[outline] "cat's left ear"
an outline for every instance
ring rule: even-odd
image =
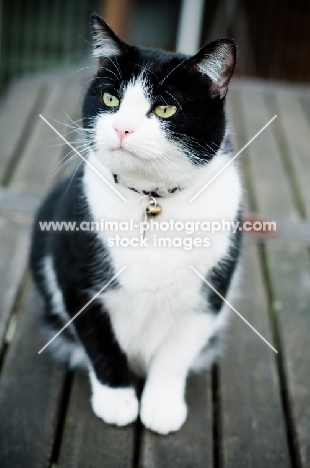
[[[213,97],[219,96],[221,99],[225,97],[229,83],[234,71],[236,60],[236,46],[233,40],[225,38],[211,42],[202,47],[197,54],[190,58],[187,63],[187,67],[192,68],[206,76],[211,80],[211,86],[210,90]]]
[[[91,24],[92,28],[94,49],[93,54],[96,58],[103,59],[108,57],[120,55],[127,50],[127,46],[114,32],[100,16],[96,14],[91,14]]]

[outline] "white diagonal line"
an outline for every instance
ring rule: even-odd
[[[226,304],[244,321],[261,339],[276,353],[278,353],[278,351],[255,329],[255,327],[250,324],[233,306],[214,288],[196,269],[192,266],[189,267],[209,286]]]
[[[57,135],[72,149],[86,164],[98,175],[123,201],[128,202],[128,200],[122,195],[120,193],[107,179],[105,179],[103,175],[78,151],[76,149],[70,142],[66,140],[66,138],[62,136],[60,132],[58,132],[56,128],[51,124],[40,114],[39,113],[40,118],[48,125],[52,128]]]
[[[40,354],[46,348],[74,321],[76,317],[82,313],[88,306],[89,305],[103,292],[115,278],[119,276],[127,267],[128,266],[124,266],[121,270],[110,279],[100,290],[100,291],[95,294],[90,301],[89,301],[84,305],[80,311],[75,314],[59,332],[57,332],[53,338],[37,353]]]
[[[188,201],[190,202],[194,201],[218,176],[243,152],[267,127],[273,122],[273,121],[278,116],[276,115],[266,123],[261,129],[261,130],[256,133],[243,148],[241,148],[237,154],[231,159],[209,180],[207,184],[200,189],[195,195],[195,196],[191,198],[192,199]]]

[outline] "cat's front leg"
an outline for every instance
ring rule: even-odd
[[[144,426],[160,434],[167,434],[179,430],[186,420],[187,414],[187,406],[184,397],[186,379],[186,375],[182,372],[172,375],[168,370],[164,373],[163,369],[160,371],[153,371],[151,376],[147,379],[141,402],[140,418]]]
[[[155,355],[152,361],[149,369],[145,386],[142,396],[140,414],[141,420],[146,427],[161,434],[167,434],[171,432],[179,430],[186,420],[187,414],[187,408],[185,400],[185,391],[187,374],[193,362],[210,337],[213,332],[213,317],[206,314],[198,314],[183,321],[174,330],[170,337],[164,341]]]
[[[126,356],[120,347],[114,334],[109,315],[100,301],[94,301],[73,322],[80,340],[89,358],[89,374],[91,386],[91,402],[94,413],[106,423],[123,426],[135,421],[138,415],[139,405],[134,388],[131,383]],[[88,297],[82,293],[78,294],[68,289],[65,295],[67,310],[71,311],[70,315],[74,316],[81,306],[89,301]]]

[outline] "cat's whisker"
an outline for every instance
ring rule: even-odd
[[[64,136],[67,140],[71,139],[71,135],[79,135],[84,138],[73,138],[73,142],[76,143],[87,143],[87,138],[86,140],[85,134],[76,134],[78,133],[74,130],[72,130],[72,131],[64,133]],[[52,143],[56,141],[59,143],[51,144],[47,147],[51,148],[60,147],[65,145],[65,143],[63,142],[59,142],[59,137],[53,137],[48,139],[48,142]],[[69,137],[70,135],[70,139]]]
[[[66,194],[76,174],[79,168],[83,162],[82,160],[78,165],[73,174],[65,191],[64,194]]]
[[[176,102],[184,117],[183,107],[182,109],[182,107],[178,100],[168,91],[166,90],[163,91],[168,94],[169,94],[172,99]]]
[[[159,82],[158,87],[162,86],[162,85],[175,70],[176,70],[184,63],[188,60],[188,57],[187,57],[183,60],[170,71],[163,79]]]
[[[69,116],[63,107],[61,107],[61,108],[65,115],[70,121],[73,124],[77,124],[77,122],[79,122],[83,121],[83,117],[79,118],[80,119],[73,120],[70,115]]]
[[[52,120],[65,127],[71,129],[71,130],[66,132],[64,136],[68,137],[67,136],[73,133],[76,133],[80,135],[85,135],[85,130],[81,127],[77,125],[74,126],[71,124],[59,121],[51,117],[48,118],[51,120]],[[52,141],[58,139],[55,137],[50,141]]]
[[[196,161],[195,164],[202,165],[206,163],[206,162],[205,158],[202,158],[198,156],[193,154],[189,149],[183,148],[182,151],[185,157],[189,158],[191,160],[195,159],[194,160]]]
[[[86,138],[78,138],[73,141],[76,143],[84,143],[82,142],[86,143],[87,143],[87,142]]]
[[[76,144],[78,145],[74,146],[75,150],[71,149],[68,154],[69,154],[76,151],[74,150],[80,151],[78,152],[84,153],[89,152],[89,143],[87,141],[83,140],[84,141],[80,143],[82,144]],[[75,141],[71,143],[73,146],[73,143],[78,143]]]
[[[51,120],[61,125],[72,129],[73,128],[71,122],[70,124],[68,123],[62,122],[52,117],[48,116],[46,116],[50,119],[48,120]]]
[[[115,59],[116,63],[113,60],[110,56],[106,55],[101,55],[101,57],[106,59],[110,60],[110,61],[113,65],[117,71],[119,75],[119,79],[122,79],[122,73],[118,62],[116,56]],[[116,64],[117,63],[117,66]]]
[[[178,185],[175,180],[174,180],[172,176],[160,162],[158,159],[153,159],[152,161],[156,164],[157,164],[166,172],[168,176],[171,180],[174,186],[178,186]],[[165,185],[166,191],[167,192],[168,192],[167,188]]]
[[[151,70],[147,67],[139,65],[139,64],[132,62],[129,61],[129,63],[133,64],[133,65],[137,66],[142,69],[145,70],[153,75],[158,79],[158,76]]]
[[[106,70],[106,71],[111,73],[112,74],[116,77],[116,78],[118,82],[119,78],[116,74],[116,73],[109,69],[109,68],[101,66],[100,69],[101,71],[101,69]]]
[[[77,126],[77,122],[84,120],[82,118],[74,121],[67,113],[63,107],[60,107],[60,108],[65,115],[65,116],[70,122],[71,123],[62,122],[64,121],[59,121],[56,119],[52,117],[48,116],[50,118],[48,119],[54,120],[54,121],[63,125],[69,125],[76,124]]]
[[[87,66],[83,67],[68,75],[67,74],[67,78],[72,76],[81,71],[86,69],[95,68],[95,67],[94,67]]]
[[[73,154],[77,155],[76,154],[73,150],[71,150],[67,152],[61,159],[58,163],[56,167],[57,170],[65,160],[66,162],[66,159],[71,157],[72,153]]]
[[[115,61],[114,63],[111,57],[110,58],[110,59],[112,63],[115,67],[118,70],[120,79],[122,79],[122,72],[117,59],[115,56]],[[116,65],[115,63],[116,61]]]
[[[164,160],[166,164],[171,167],[172,170],[177,174],[179,179],[185,183],[187,186],[189,181],[181,174],[180,173],[178,169],[174,166],[170,160],[166,158],[162,158],[163,162]],[[186,174],[190,177],[192,177],[188,175],[190,174]],[[175,184],[176,186],[179,184]]]
[[[75,150],[71,150],[63,157],[59,163],[56,171],[53,175],[50,180],[51,181],[60,170],[69,163],[78,157],[78,155],[73,151]],[[84,144],[75,147],[75,148],[79,153],[83,154],[83,153],[87,154],[89,151],[89,145],[86,143],[82,143]]]
[[[181,133],[174,130],[170,133],[172,133],[176,135],[180,135],[182,138],[183,139],[192,141],[197,145],[203,148],[203,149],[207,149],[198,141],[198,139],[194,137],[189,135],[185,135],[182,133]],[[221,146],[211,141],[212,144],[219,149]],[[214,149],[205,142],[204,143],[204,144],[214,151]]]
[[[76,154],[74,155],[78,156],[75,152],[74,150],[71,150],[65,154],[61,159],[58,164],[57,167],[63,163],[66,159],[66,158],[70,158],[72,154]],[[87,154],[89,149],[86,145],[81,145],[74,148],[78,151],[79,151],[79,153],[83,154],[83,153]]]
[[[84,86],[91,82],[95,80],[104,80],[102,79],[109,81],[114,85],[115,81],[115,80],[108,76],[100,77],[102,76],[95,76],[91,78],[87,81],[83,83]]]
[[[180,135],[181,139],[181,141],[186,141],[193,142],[193,144],[201,148],[202,150],[207,151],[207,147],[212,151],[214,151],[214,148],[213,148],[205,142],[203,146],[196,138],[195,138],[191,136],[182,134],[182,133],[174,131],[170,132],[176,135]],[[217,149],[220,149],[220,145],[213,143],[216,148],[217,146]]]
[[[61,169],[67,165],[72,161],[78,157],[75,153],[73,156],[72,156],[61,164],[54,173],[51,177],[49,181],[50,184],[51,182],[59,172]]]
[[[165,158],[161,158],[166,161],[166,162],[178,175],[187,185],[188,181],[188,178],[192,180],[194,180],[194,177],[189,174],[189,173],[185,171],[180,167],[176,164],[174,164],[169,158],[163,157]],[[186,176],[187,177],[182,176],[182,175],[179,171],[181,170]],[[178,162],[176,159],[175,160]]]
[[[191,150],[185,146],[181,144],[181,148],[183,153],[187,155],[191,159],[193,159],[197,161],[202,164],[206,164],[206,158],[212,157],[215,153],[221,149],[221,146],[214,144],[214,146],[217,146],[217,149],[213,148],[206,143],[205,142],[205,146],[199,143],[195,138],[184,135],[178,132],[173,131],[172,133],[175,135],[180,135],[180,143],[185,142],[191,147],[195,146],[202,149],[201,150],[203,153],[204,157],[199,156],[196,151],[195,153]]]
[[[155,161],[150,158],[148,160],[150,161],[153,167],[154,167],[162,181],[164,187],[166,192],[168,192],[168,190],[163,177],[156,164]]]
[[[75,31],[81,39],[92,47],[93,47],[93,45],[83,37],[75,27],[74,28]]]
[[[158,98],[161,98],[165,104],[166,105],[168,106],[168,103],[165,99],[160,93],[158,96]]]

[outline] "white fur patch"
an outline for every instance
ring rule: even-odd
[[[80,345],[78,341],[75,343],[69,341],[61,335],[49,344],[49,349],[59,360],[69,362],[70,367],[74,368],[75,366],[87,367],[89,360],[85,352],[84,348]],[[69,321],[69,316],[66,310],[62,292],[58,285],[57,279],[55,273],[52,256],[46,256],[43,260],[43,267],[46,287],[52,298],[52,307],[53,313],[59,315],[65,324]],[[47,341],[54,337],[56,331],[46,326],[43,331]],[[75,334],[75,330],[73,326],[70,326],[71,333]]]
[[[172,248],[138,247],[134,248],[110,247],[109,252],[116,272],[127,264],[127,268],[118,279],[121,289],[107,291],[103,293],[104,304],[110,314],[114,331],[121,347],[126,353],[133,368],[141,373],[145,373],[154,357],[166,339],[173,336],[173,331],[186,322],[190,321],[203,311],[204,323],[204,337],[193,355],[193,360],[219,325],[216,320],[205,311],[205,299],[201,294],[201,281],[190,269],[191,264],[204,275],[227,253],[231,235],[229,231],[217,232],[213,234],[199,231],[192,235],[202,237],[207,235],[210,239],[210,248],[197,248],[187,251],[181,248]],[[191,198],[228,160],[228,156],[218,155],[206,166],[197,169],[197,178],[192,187],[170,197],[161,199],[162,213],[158,220],[167,222],[171,219],[184,221],[209,220],[221,220],[234,221],[240,202],[241,190],[237,170],[232,164],[192,203],[188,203]],[[86,193],[94,220],[121,221],[132,219],[137,223],[141,220],[142,214],[140,203],[140,195],[118,184],[117,188],[129,201],[125,204],[90,168],[86,167],[84,180]],[[132,237],[139,236],[138,228],[128,232],[111,231],[97,233],[106,246],[110,236]],[[114,182],[111,173],[99,163],[95,156],[90,155],[90,162],[96,166],[109,181]],[[187,235],[184,233],[168,231],[157,235],[172,236]],[[146,234],[151,239],[155,232]]]
[[[184,398],[186,379],[189,369],[193,361],[207,341],[211,331],[215,331],[221,324],[224,318],[221,313],[218,317],[214,318],[205,313],[197,313],[193,315],[188,315],[186,319],[176,320],[174,327],[169,334],[161,344],[155,354],[149,368],[146,385],[142,396],[140,416],[145,426],[159,433],[164,434],[178,430],[185,421],[187,413],[187,409]]]
[[[54,313],[60,314],[63,318],[67,319],[68,317],[66,314],[62,291],[60,289],[58,285],[53,264],[53,260],[51,256],[46,256],[43,260],[43,266],[46,286],[52,298],[52,305]]]
[[[89,372],[92,391],[91,403],[93,410],[97,417],[101,418],[107,423],[119,426],[125,426],[136,420],[138,414],[139,404],[133,388],[112,388],[101,384],[97,379],[92,369]]]

